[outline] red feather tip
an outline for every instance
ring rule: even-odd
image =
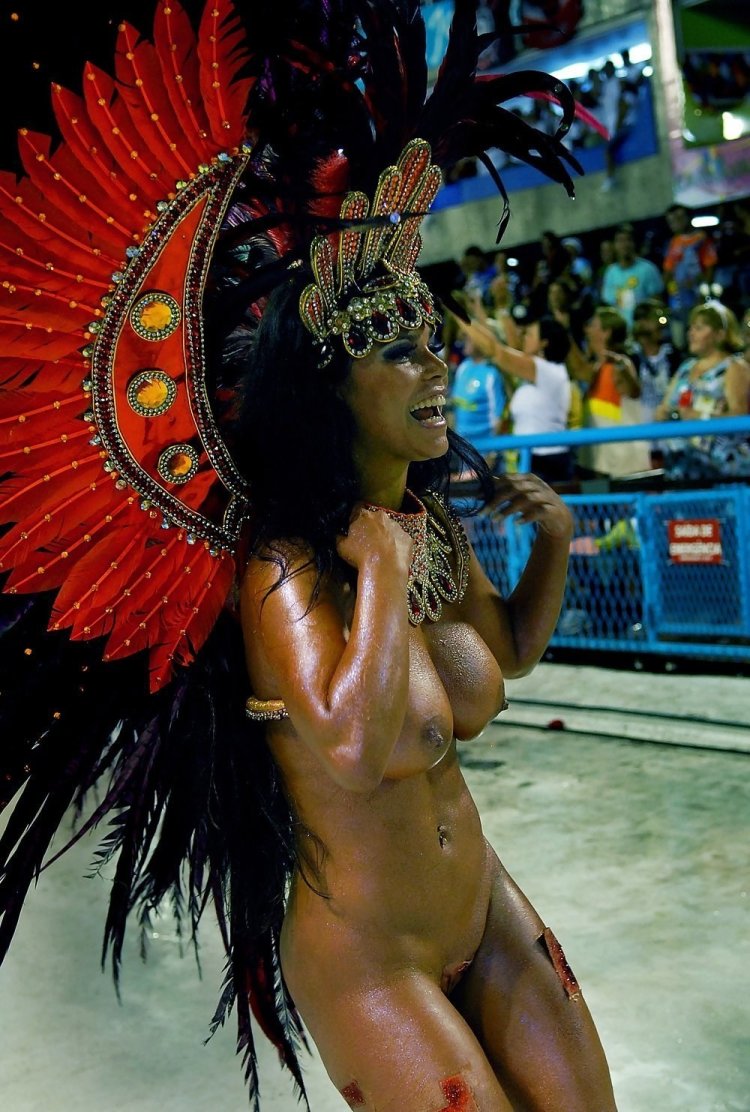
[[[344,196],[349,189],[350,175],[349,160],[340,150],[321,161],[311,175],[311,182],[314,189],[316,198],[310,205],[311,212],[315,215],[327,217],[334,217],[338,216]]]

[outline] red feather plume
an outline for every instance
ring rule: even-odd
[[[238,72],[249,56],[243,29],[230,0],[216,0],[204,8],[199,34],[198,53],[200,64],[200,92],[207,113],[212,140],[224,150],[240,145],[244,137],[244,112],[248,96],[254,82],[252,78],[238,78]]]
[[[179,4],[170,0],[163,0],[157,6],[154,25],[154,40],[165,87],[181,130],[197,156],[197,162],[208,162],[215,152],[210,135],[210,125],[202,100],[197,40],[187,15]]]
[[[50,625],[69,629],[74,640],[108,635],[107,657],[118,658],[147,648],[151,653],[151,684],[154,691],[168,681],[176,663],[187,663],[204,642],[226,600],[234,572],[233,556],[195,544],[184,527],[164,534],[162,517],[120,477],[99,434],[91,383],[91,354],[119,273],[127,270],[129,253],[159,217],[159,207],[221,153],[237,147],[245,134],[244,108],[250,82],[235,78],[246,57],[239,22],[228,0],[207,9],[197,37],[178,3],[160,3],[155,15],[153,44],[126,23],[119,28],[114,79],[89,63],[85,66],[83,98],[55,85],[51,95],[63,142],[53,151],[49,137],[21,131],[18,144],[26,177],[0,174],[0,457],[0,519],[13,525],[0,540],[0,571],[6,571],[5,591],[33,592],[59,588]],[[144,476],[154,469],[162,435],[165,447],[194,437],[193,406],[177,408],[167,421],[140,434],[123,396],[118,410],[131,445],[141,436]],[[218,478],[207,460],[190,480],[189,505],[196,508],[211,501]],[[129,357],[176,363],[178,387],[184,390],[184,342],[178,334],[173,345]],[[184,232],[158,282],[179,282],[193,247]],[[193,219],[188,235],[198,235],[200,225]],[[118,372],[132,375],[144,362]],[[178,303],[185,293],[175,284]]]

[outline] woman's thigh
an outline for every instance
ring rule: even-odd
[[[351,1108],[367,1112],[512,1112],[512,1108],[474,1034],[438,986],[426,974],[410,971],[385,979],[379,974],[369,986],[330,985],[320,993],[313,1008],[305,1008],[304,1001],[297,1001],[308,1031],[315,1042],[328,1074]]]
[[[520,1112],[613,1112],[615,1105],[608,1066],[591,1016],[560,948],[524,895],[498,861],[485,934],[473,964],[451,997],[476,1035],[514,1108]]]

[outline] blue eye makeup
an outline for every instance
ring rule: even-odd
[[[409,340],[405,340],[388,346],[384,353],[384,358],[392,362],[398,362],[411,357],[415,350],[415,346],[413,342]]]

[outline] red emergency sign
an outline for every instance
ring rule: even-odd
[[[667,521],[669,561],[674,564],[719,564],[723,562],[720,520],[716,519],[681,519]]]

